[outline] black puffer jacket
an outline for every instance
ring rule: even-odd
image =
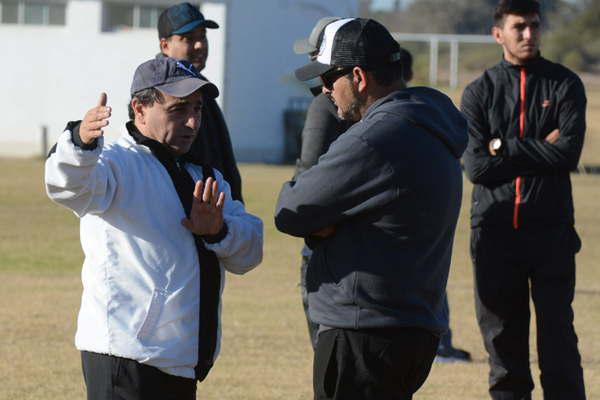
[[[584,141],[586,99],[583,84],[576,74],[560,65],[539,57],[524,66],[516,66],[504,61],[485,71],[482,76],[467,86],[463,94],[461,108],[469,121],[469,144],[463,159],[467,175],[474,184],[472,199],[471,226],[511,226],[515,229],[530,227],[542,228],[548,226],[574,223],[570,176],[570,171],[576,169]],[[502,147],[499,155],[491,156],[487,148],[491,138],[502,138]],[[561,131],[558,140],[552,144],[544,140],[548,134],[557,128]]]

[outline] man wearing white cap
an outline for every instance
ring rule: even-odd
[[[449,326],[443,305],[453,240],[462,194],[462,176],[459,160],[467,142],[467,123],[446,95],[429,88],[407,88],[402,78],[400,46],[382,25],[370,19],[347,18],[326,25],[317,59],[295,73],[301,81],[321,77],[324,93],[332,98],[341,118],[356,123],[335,140],[316,164],[283,185],[276,208],[275,223],[280,231],[304,238],[313,251],[306,275],[310,319],[320,326],[314,362],[314,391],[316,400],[410,399],[426,379],[435,355],[439,337]]]

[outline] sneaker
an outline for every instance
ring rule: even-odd
[[[435,362],[444,363],[454,363],[461,362],[466,363],[471,362],[471,357],[470,353],[464,350],[452,347],[439,347],[437,350],[435,359],[434,360]]]

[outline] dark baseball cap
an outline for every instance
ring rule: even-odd
[[[184,34],[202,26],[202,27],[214,29],[219,28],[219,25],[214,21],[205,19],[203,15],[198,8],[187,2],[172,6],[166,9],[160,14],[158,22],[158,28],[159,38],[167,38],[175,34]]]
[[[132,96],[145,89],[154,88],[164,93],[175,97],[182,98],[191,94],[198,90],[202,90],[202,94],[211,98],[216,98],[219,94],[217,87],[213,84],[201,78],[192,64],[186,61],[173,59],[168,57],[163,57],[150,60],[143,63],[136,69],[133,80],[130,92]]]
[[[385,65],[398,62],[401,57],[399,44],[393,38],[388,30],[377,21],[371,19],[357,18],[347,18],[338,20],[329,24],[325,28],[319,52],[316,60],[296,70],[295,75],[299,80],[304,81],[315,78],[336,67],[348,67],[359,66],[365,69],[370,70]]]
[[[312,30],[308,38],[299,39],[294,42],[293,49],[296,54],[307,54],[315,52],[319,49],[320,42],[322,38],[325,27],[331,23],[341,19],[340,17],[325,17],[318,20],[316,24]]]

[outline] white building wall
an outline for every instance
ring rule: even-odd
[[[292,49],[293,43],[297,38],[307,37],[318,19],[330,15],[356,16],[359,1],[353,0],[302,1],[298,0],[264,0],[256,1],[230,0],[225,2],[228,6],[228,32],[224,107],[236,153],[239,159],[253,161],[280,162],[283,156],[284,137],[283,124],[283,112],[292,96],[309,96],[308,90],[293,77],[293,70],[309,61],[307,57],[296,55]]]
[[[156,29],[140,29],[111,33],[101,32],[102,4],[96,0],[75,0],[67,4],[67,26],[45,26],[0,25],[0,37],[4,43],[2,62],[0,66],[0,106],[2,110],[0,121],[0,156],[39,155],[41,151],[41,125],[48,126],[50,145],[54,142],[68,121],[82,118],[85,112],[95,104],[101,91],[107,91],[109,104],[114,108],[111,124],[106,130],[109,138],[115,138],[127,119],[126,107],[129,100],[129,89],[134,70],[140,63],[153,57],[159,50]],[[283,153],[283,111],[292,96],[307,96],[306,89],[291,77],[293,70],[305,62],[307,58],[293,54],[292,43],[297,38],[307,36],[317,19],[330,14],[356,15],[357,0],[328,0],[323,7],[320,1],[264,0],[219,0],[203,2],[204,17],[217,21],[222,28],[208,31],[210,50],[207,66],[203,73],[221,89],[220,101],[229,125],[236,154],[240,160],[276,162],[281,160]]]

